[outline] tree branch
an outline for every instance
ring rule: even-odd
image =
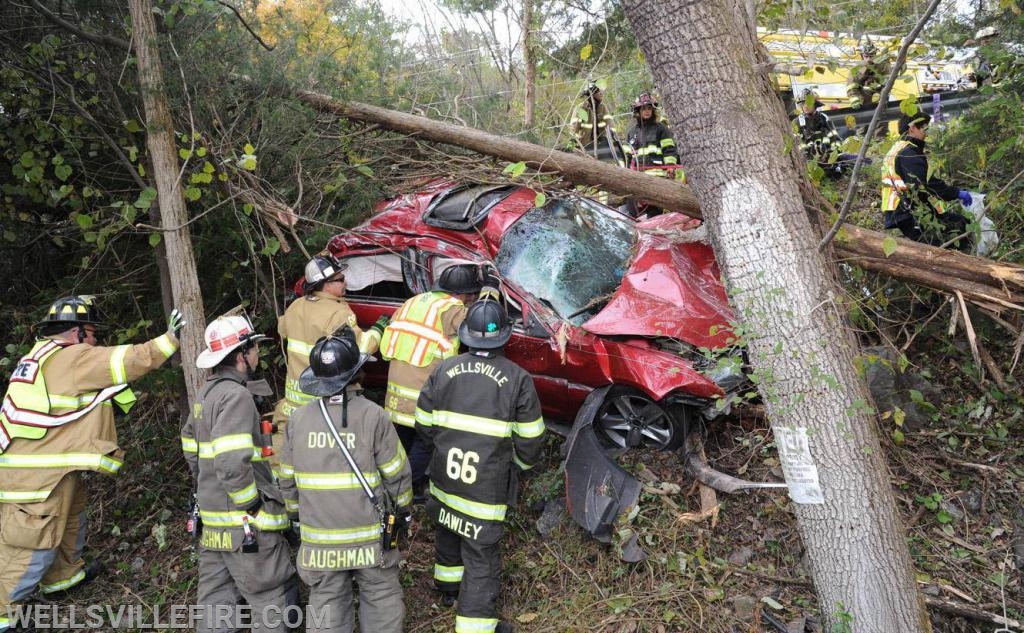
[[[822,239],[818,246],[818,251],[822,253],[838,232],[845,221],[851,206],[861,166],[881,115],[881,111],[887,107],[889,94],[906,60],[909,49],[942,0],[932,0],[930,4],[911,31],[903,40],[893,67],[880,94],[879,102],[874,112],[857,156],[846,195],[838,217],[829,231]]]
[[[29,2],[36,11],[41,14],[53,23],[85,40],[95,43],[114,47],[124,51],[130,51],[130,46],[129,42],[113,36],[96,34],[88,32],[73,24],[65,20],[42,5],[39,0],[29,0]]]
[[[232,11],[238,20],[250,34],[263,48],[269,52],[274,50],[275,46],[270,46],[263,41],[258,34],[256,34],[241,15],[237,9],[223,0],[217,0],[219,4],[227,8]]]

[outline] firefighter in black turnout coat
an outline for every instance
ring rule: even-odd
[[[428,470],[430,479],[427,512],[437,522],[436,543],[435,585],[447,596],[443,603],[450,605],[457,594],[456,633],[510,631],[512,626],[498,620],[496,606],[501,566],[500,541],[508,505],[513,502],[518,486],[518,472],[528,470],[538,461],[542,450],[544,427],[539,399],[529,374],[504,356],[502,349],[512,335],[512,326],[502,305],[493,300],[481,300],[471,306],[459,331],[459,339],[470,351],[441,362],[421,390],[416,409],[416,428],[432,455]]]

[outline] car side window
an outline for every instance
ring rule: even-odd
[[[345,274],[347,285],[346,296],[353,299],[372,300],[400,303],[415,295],[403,277],[403,264],[401,255],[393,253],[345,257],[342,261],[348,265]]]

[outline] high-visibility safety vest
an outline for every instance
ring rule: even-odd
[[[900,140],[895,143],[886,154],[882,168],[881,209],[883,213],[896,211],[899,206],[901,197],[908,191],[908,187],[896,169],[896,161],[900,153],[912,143],[907,140]],[[945,209],[945,202],[934,196],[929,196],[929,200],[935,209],[936,213],[943,213]]]
[[[46,339],[36,343],[28,355],[21,359],[12,374],[7,392],[0,407],[0,453],[4,452],[15,438],[35,440],[43,438],[49,429],[70,423],[83,417],[107,401],[114,400],[126,413],[137,399],[125,383],[117,384],[101,390],[73,396],[54,395],[48,392],[42,369],[44,364],[64,346],[52,340]]]
[[[385,330],[380,346],[382,357],[386,360],[399,360],[418,367],[430,365],[435,359],[445,359],[458,354],[458,340],[450,340],[443,335],[442,316],[448,308],[460,304],[460,300],[442,292],[435,291],[421,294],[408,301],[398,310]]]

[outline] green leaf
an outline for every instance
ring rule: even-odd
[[[607,80],[603,78],[602,79],[598,79],[595,83],[596,86],[602,91],[606,91],[607,89]]]
[[[123,216],[126,223],[130,225],[134,223],[137,213],[135,206],[125,206],[123,212]]]
[[[918,390],[914,389],[909,389],[908,391],[911,398],[912,402],[919,404],[924,404],[925,400],[922,392]]]
[[[587,43],[580,51],[580,59],[584,61],[588,60],[592,54],[593,48],[592,44]]]
[[[250,203],[244,203],[242,208],[243,212],[244,213],[248,216],[251,216],[254,209],[253,205]]]
[[[357,165],[355,168],[357,172],[361,173],[365,176],[373,178],[374,174],[373,169],[366,165]]]
[[[903,432],[899,429],[894,429],[892,432],[892,436],[894,443],[898,446],[902,446],[905,442],[905,436]]]
[[[246,170],[250,171],[254,171],[257,165],[257,161],[255,156],[250,154],[245,154],[240,158],[238,162],[238,166]]]
[[[192,153],[190,149],[184,148],[180,148],[178,153],[180,158],[183,160],[187,160],[191,157]]]
[[[54,169],[54,173],[59,180],[65,183],[70,176],[73,170],[71,166],[66,164],[57,165]]]
[[[918,109],[916,101],[914,97],[909,97],[900,102],[900,111],[907,116],[912,116],[918,113],[919,109]]]
[[[502,173],[509,174],[514,178],[519,177],[525,171],[526,167],[524,162],[521,161],[516,163],[511,163],[504,169]]]
[[[883,239],[882,246],[883,252],[886,257],[890,256],[896,252],[898,245],[897,241],[893,236],[888,236]]]
[[[546,203],[546,195],[541,192],[537,192],[534,202],[534,206],[539,208],[543,207]]]
[[[201,146],[202,147],[197,148],[195,154],[199,157],[205,157],[207,153],[207,152],[206,148]]]
[[[34,153],[31,151],[27,151],[22,153],[19,160],[20,164],[26,169],[30,169],[34,164]]]
[[[190,201],[197,201],[201,197],[202,193],[200,189],[193,187],[189,187],[185,189],[184,194],[185,198]]]
[[[212,175],[208,173],[195,173],[190,176],[190,182],[193,184],[212,183]]]
[[[247,143],[244,147],[244,153],[247,154],[254,154],[255,150],[255,149],[252,145]]]
[[[161,242],[162,238],[161,233],[151,233],[148,239],[149,244],[151,247],[155,247]]]
[[[79,214],[75,216],[75,219],[80,228],[84,230],[90,229],[94,225],[94,221],[91,215],[85,214]]]
[[[139,163],[138,165],[137,163],[137,171],[139,176],[144,178],[146,175],[146,170],[143,164]]]
[[[215,170],[214,166],[210,161],[205,161],[202,169],[203,173],[208,173],[212,174]]]
[[[940,509],[936,514],[936,520],[941,524],[948,524],[953,521],[953,517],[947,511]]]
[[[279,251],[280,247],[280,243],[275,237],[270,237],[267,242],[263,249],[261,250],[261,254],[269,256],[275,254]]]
[[[136,119],[129,120],[123,121],[123,125],[128,132],[133,133],[141,132],[142,128]]]

